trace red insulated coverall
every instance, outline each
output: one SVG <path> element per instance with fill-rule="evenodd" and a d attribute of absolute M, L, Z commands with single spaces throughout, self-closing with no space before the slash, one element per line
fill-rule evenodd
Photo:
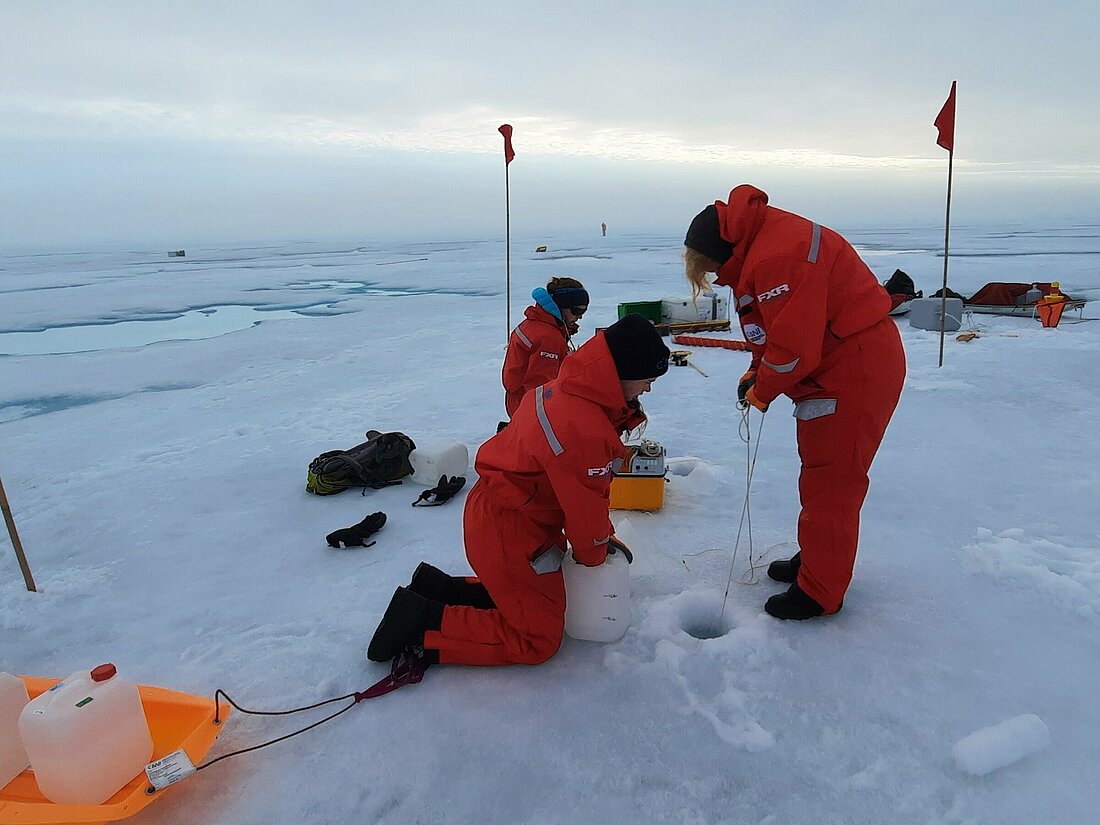
<path fill-rule="evenodd" d="M 601 332 L 566 360 L 556 380 L 525 394 L 508 427 L 486 442 L 479 450 L 474 464 L 479 478 L 466 499 L 463 522 L 466 556 L 497 608 L 445 606 L 440 629 L 425 633 L 425 647 L 438 650 L 441 663 L 488 665 L 544 663 L 558 651 L 563 637 L 566 597 L 561 570 L 538 574 L 530 563 L 554 545 L 564 550 L 567 538 L 576 559 L 591 566 L 603 563 L 613 528 L 608 514 L 612 468 L 626 456 L 620 433 L 640 423 L 640 414 L 626 404 L 614 362 Z"/>
<path fill-rule="evenodd" d="M 505 405 L 508 416 L 513 416 L 526 391 L 555 379 L 568 352 L 568 340 L 564 323 L 537 304 L 525 309 L 525 319 L 511 333 L 502 373 L 502 381 L 506 392 Z"/>
<path fill-rule="evenodd" d="M 732 286 L 743 332 L 753 351 L 752 368 L 757 370 L 754 393 L 761 402 L 770 403 L 783 393 L 794 401 L 798 444 L 802 467 L 799 482 L 801 506 L 797 535 L 803 561 L 798 576 L 799 587 L 831 614 L 839 609 L 851 578 L 857 549 L 860 511 L 868 489 L 868 471 L 901 394 L 905 373 L 904 350 L 895 323 L 887 317 L 892 300 L 850 244 L 836 232 L 797 215 L 767 205 L 766 193 L 744 184 L 731 191 L 728 203 L 716 202 L 721 236 L 734 245 L 732 257 L 719 270 L 717 284 Z"/>

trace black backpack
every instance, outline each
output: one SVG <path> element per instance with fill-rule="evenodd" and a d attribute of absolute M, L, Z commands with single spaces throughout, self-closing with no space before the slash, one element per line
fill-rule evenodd
<path fill-rule="evenodd" d="M 894 273 L 884 286 L 887 293 L 893 295 L 899 294 L 911 299 L 922 297 L 922 293 L 918 293 L 915 289 L 915 284 L 909 275 L 900 269 L 896 269 Z"/>
<path fill-rule="evenodd" d="M 350 449 L 325 452 L 312 461 L 308 468 L 306 490 L 317 495 L 332 495 L 352 487 L 370 488 L 375 489 L 398 483 L 413 472 L 408 456 L 415 448 L 414 442 L 405 434 L 398 432 L 387 433 L 371 430 L 366 433 L 368 440 Z"/>

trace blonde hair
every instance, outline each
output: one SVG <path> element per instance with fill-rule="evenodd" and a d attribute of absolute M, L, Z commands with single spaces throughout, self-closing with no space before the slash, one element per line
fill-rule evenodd
<path fill-rule="evenodd" d="M 547 292 L 551 294 L 560 289 L 567 288 L 573 288 L 584 289 L 583 284 L 577 280 L 569 277 L 553 277 L 547 284 L 546 288 Z"/>
<path fill-rule="evenodd" d="M 685 247 L 683 255 L 685 263 L 685 274 L 686 278 L 692 286 L 692 295 L 693 299 L 702 293 L 711 291 L 712 287 L 709 274 L 718 272 L 721 267 L 719 263 L 700 252 L 689 247 Z"/>

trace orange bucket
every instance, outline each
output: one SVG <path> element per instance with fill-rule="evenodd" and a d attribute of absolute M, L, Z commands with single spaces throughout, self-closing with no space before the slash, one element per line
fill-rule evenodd
<path fill-rule="evenodd" d="M 1036 311 L 1043 327 L 1049 328 L 1053 328 L 1057 327 L 1065 308 L 1065 300 L 1059 295 L 1058 300 L 1050 301 L 1042 298 L 1036 306 Z"/>

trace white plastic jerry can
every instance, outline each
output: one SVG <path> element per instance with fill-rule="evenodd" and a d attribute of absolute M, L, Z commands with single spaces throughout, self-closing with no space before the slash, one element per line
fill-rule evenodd
<path fill-rule="evenodd" d="M 153 744 L 137 687 L 118 676 L 114 664 L 103 664 L 90 671 L 81 671 L 41 694 L 25 706 L 19 718 L 19 728 L 40 790 L 50 802 L 66 804 L 102 804 L 142 771 L 153 755 Z"/>
<path fill-rule="evenodd" d="M 594 567 L 588 567 L 575 562 L 570 551 L 562 565 L 566 591 L 565 633 L 572 638 L 585 641 L 614 642 L 622 638 L 626 631 L 631 617 L 629 564 L 621 553 L 610 554 L 604 564 Z"/>
<path fill-rule="evenodd" d="M 456 442 L 424 441 L 417 440 L 417 446 L 409 455 L 409 461 L 413 469 L 412 480 L 417 483 L 433 487 L 438 484 L 441 476 L 463 476 L 469 465 L 469 454 L 465 444 Z"/>
<path fill-rule="evenodd" d="M 19 716 L 30 699 L 23 680 L 6 672 L 0 672 L 0 790 L 29 766 L 29 760 L 20 735 L 18 725 Z"/>

